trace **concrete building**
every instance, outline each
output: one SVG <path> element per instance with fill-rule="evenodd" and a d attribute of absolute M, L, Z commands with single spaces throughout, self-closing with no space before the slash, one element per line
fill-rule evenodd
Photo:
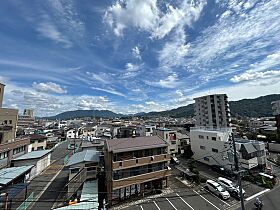
<path fill-rule="evenodd" d="M 19 115 L 18 118 L 18 127 L 25 128 L 31 127 L 34 126 L 35 120 L 35 118 L 33 114 L 33 110 L 31 109 L 24 109 L 23 115 Z"/>
<path fill-rule="evenodd" d="M 159 128 L 154 130 L 154 134 L 155 136 L 159 136 L 161 138 L 169 144 L 168 149 L 168 153 L 171 154 L 177 154 L 178 152 L 179 142 L 177 136 L 177 131 L 171 129 L 163 128 Z"/>
<path fill-rule="evenodd" d="M 5 85 L 1 83 L 0 84 L 0 108 L 2 108 L 3 102 L 4 91 Z"/>
<path fill-rule="evenodd" d="M 157 136 L 152 136 L 146 137 L 127 138 L 106 140 L 104 147 L 104 154 L 106 174 L 107 194 L 108 202 L 109 206 L 116 204 L 125 199 L 131 197 L 135 197 L 151 192 L 156 189 L 161 189 L 168 186 L 168 178 L 170 174 L 170 169 L 168 165 L 170 160 L 170 156 L 168 153 L 168 144 L 162 139 Z"/>
<path fill-rule="evenodd" d="M 46 149 L 48 137 L 44 135 L 38 134 L 29 134 L 31 135 L 26 136 L 30 138 L 30 143 L 32 147 L 32 151 L 40 150 L 44 150 Z"/>
<path fill-rule="evenodd" d="M 139 136 L 152 136 L 154 131 L 156 128 L 156 126 L 154 125 L 139 125 L 138 127 L 137 125 L 136 135 Z"/>
<path fill-rule="evenodd" d="M 272 108 L 274 117 L 275 116 L 277 131 L 278 135 L 278 139 L 280 139 L 280 100 L 272 102 Z"/>
<path fill-rule="evenodd" d="M 194 154 L 193 158 L 198 161 L 202 162 L 209 165 L 219 165 L 232 170 L 234 166 L 233 157 L 232 141 L 230 140 L 230 136 L 232 132 L 231 128 L 212 129 L 198 128 L 192 128 L 190 134 L 191 148 Z M 239 162 L 242 168 L 247 169 L 253 169 L 257 168 L 261 169 L 266 166 L 266 157 L 265 144 L 261 142 L 257 141 L 241 139 L 236 139 L 236 147 L 239 158 Z"/>
<path fill-rule="evenodd" d="M 213 95 L 209 95 L 196 98 L 194 98 L 195 102 L 195 112 L 196 126 L 204 126 L 214 128 L 226 127 L 230 127 L 230 112 L 228 98 L 226 94 L 217 94 Z"/>
<path fill-rule="evenodd" d="M 30 174 L 30 178 L 32 178 L 38 175 L 39 174 L 49 166 L 51 162 L 51 150 L 43 150 L 41 151 L 33 151 L 29 153 L 23 155 L 13 159 L 11 163 L 12 168 L 13 167 L 28 166 L 34 166 L 31 171 Z"/>

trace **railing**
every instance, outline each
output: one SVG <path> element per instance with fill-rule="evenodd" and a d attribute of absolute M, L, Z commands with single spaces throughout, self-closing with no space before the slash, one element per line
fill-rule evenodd
<path fill-rule="evenodd" d="M 67 184 L 66 186 L 68 189 L 67 196 L 66 194 L 67 199 L 71 197 L 81 186 L 86 180 L 87 172 L 86 174 L 86 170 L 84 167 L 80 172 L 75 175 Z"/>

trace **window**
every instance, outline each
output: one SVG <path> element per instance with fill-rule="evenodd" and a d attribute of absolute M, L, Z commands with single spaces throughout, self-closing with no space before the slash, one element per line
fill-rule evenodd
<path fill-rule="evenodd" d="M 203 135 L 199 135 L 199 139 L 204 139 L 204 136 Z"/>
<path fill-rule="evenodd" d="M 119 166 L 122 166 L 122 162 L 119 162 Z"/>
<path fill-rule="evenodd" d="M 176 144 L 176 141 L 171 141 L 171 144 L 174 145 Z"/>
<path fill-rule="evenodd" d="M 43 146 L 39 146 L 41 147 L 37 147 L 37 150 L 43 150 Z"/>
<path fill-rule="evenodd" d="M 200 149 L 205 150 L 205 146 L 200 146 Z"/>
<path fill-rule="evenodd" d="M 7 120 L 4 120 L 4 124 L 7 124 Z"/>
<path fill-rule="evenodd" d="M 218 149 L 212 148 L 212 152 L 218 153 Z"/>
<path fill-rule="evenodd" d="M 212 137 L 212 140 L 215 141 L 216 141 L 216 137 Z"/>
<path fill-rule="evenodd" d="M 9 120 L 9 124 L 12 124 L 12 120 Z"/>
<path fill-rule="evenodd" d="M 209 139 L 208 135 L 207 138 L 208 139 Z"/>
<path fill-rule="evenodd" d="M 79 172 L 79 168 L 72 168 L 74 169 L 70 169 L 71 173 L 78 173 Z"/>
<path fill-rule="evenodd" d="M 7 157 L 8 156 L 8 152 L 2 152 L 4 153 L 0 153 L 0 159 L 3 159 Z"/>
<path fill-rule="evenodd" d="M 204 160 L 209 162 L 209 158 L 208 157 L 204 157 Z"/>

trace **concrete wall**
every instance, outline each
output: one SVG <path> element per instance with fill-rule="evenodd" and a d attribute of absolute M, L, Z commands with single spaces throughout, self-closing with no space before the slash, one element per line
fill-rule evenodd
<path fill-rule="evenodd" d="M 276 143 L 268 143 L 268 151 L 273 152 L 280 152 L 280 144 Z"/>

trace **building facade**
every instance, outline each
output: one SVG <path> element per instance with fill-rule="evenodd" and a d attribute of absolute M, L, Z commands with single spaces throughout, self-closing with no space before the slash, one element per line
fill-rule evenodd
<path fill-rule="evenodd" d="M 233 169 L 234 167 L 233 155 L 232 142 L 230 138 L 232 131 L 230 128 L 212 129 L 192 128 L 190 134 L 191 148 L 194 154 L 193 157 L 196 161 L 202 162 L 208 165 L 219 165 L 224 167 L 228 169 Z M 264 168 L 266 165 L 266 157 L 265 144 L 261 142 L 257 141 L 242 139 L 236 139 L 235 142 L 236 148 L 241 166 L 244 169 Z"/>
<path fill-rule="evenodd" d="M 153 136 L 154 131 L 156 128 L 156 126 L 154 125 L 139 125 L 137 128 L 136 134 L 138 135 L 136 136 Z"/>
<path fill-rule="evenodd" d="M 272 108 L 274 117 L 275 115 L 276 125 L 277 129 L 278 139 L 280 139 L 280 100 L 272 102 Z"/>
<path fill-rule="evenodd" d="M 131 197 L 136 197 L 155 190 L 164 188 L 168 186 L 168 178 L 170 174 L 170 169 L 168 166 L 170 160 L 170 156 L 168 153 L 168 144 L 162 139 L 156 136 L 152 136 L 148 137 L 141 137 L 106 140 L 104 147 L 104 156 L 105 162 L 107 191 L 108 203 L 110 206 L 116 204 L 125 199 Z"/>
<path fill-rule="evenodd" d="M 179 142 L 177 136 L 177 131 L 171 129 L 163 128 L 159 128 L 154 130 L 154 134 L 155 136 L 159 136 L 161 138 L 169 144 L 168 149 L 168 153 L 171 154 L 177 154 L 178 152 Z"/>
<path fill-rule="evenodd" d="M 31 109 L 24 109 L 23 115 L 19 115 L 18 118 L 18 127 L 26 128 L 31 127 L 34 125 L 35 121 L 34 115 L 33 114 L 33 110 Z"/>
<path fill-rule="evenodd" d="M 230 127 L 230 112 L 228 98 L 226 94 L 217 94 L 213 95 L 209 95 L 196 98 L 194 98 L 195 102 L 195 112 L 196 126 L 203 126 L 215 128 L 226 127 Z"/>

